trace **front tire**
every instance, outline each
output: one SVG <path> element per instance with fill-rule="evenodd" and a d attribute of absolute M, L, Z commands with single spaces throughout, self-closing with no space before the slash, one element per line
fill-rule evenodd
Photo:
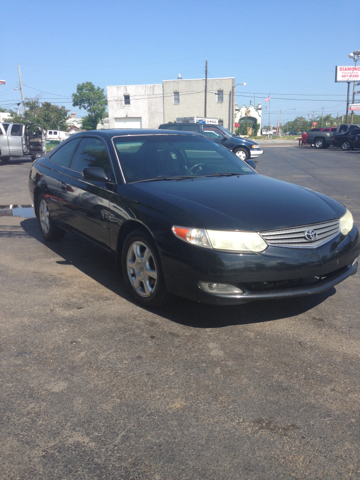
<path fill-rule="evenodd" d="M 9 163 L 10 157 L 8 156 L 5 156 L 1 157 L 1 162 L 2 164 L 6 164 Z"/>
<path fill-rule="evenodd" d="M 56 226 L 51 218 L 44 195 L 40 194 L 38 199 L 37 208 L 37 216 L 40 228 L 41 233 L 45 240 L 50 241 L 57 241 L 62 239 L 65 234 L 65 231 Z"/>
<path fill-rule="evenodd" d="M 351 143 L 348 141 L 344 141 L 341 145 L 342 150 L 346 151 L 351 149 Z"/>
<path fill-rule="evenodd" d="M 247 150 L 243 148 L 239 148 L 234 151 L 235 155 L 243 161 L 245 161 L 249 158 L 249 154 Z"/>
<path fill-rule="evenodd" d="M 130 294 L 137 303 L 146 307 L 159 307 L 165 304 L 168 297 L 162 272 L 160 261 L 155 244 L 151 238 L 147 233 L 140 231 L 134 231 L 129 234 L 125 240 L 122 250 L 121 257 L 121 262 L 124 281 L 127 289 Z"/>

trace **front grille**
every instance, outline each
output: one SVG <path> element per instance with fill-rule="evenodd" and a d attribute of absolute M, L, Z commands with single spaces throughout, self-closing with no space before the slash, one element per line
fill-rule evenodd
<path fill-rule="evenodd" d="M 289 247 L 315 248 L 325 243 L 335 237 L 340 231 L 340 224 L 338 219 L 333 221 L 295 227 L 285 229 L 262 232 L 259 233 L 269 245 Z M 315 237 L 312 240 L 311 237 Z"/>

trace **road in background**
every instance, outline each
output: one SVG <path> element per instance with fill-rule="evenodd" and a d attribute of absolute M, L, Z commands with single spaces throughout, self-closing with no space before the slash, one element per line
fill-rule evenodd
<path fill-rule="evenodd" d="M 160 310 L 149 311 L 135 305 L 129 299 L 116 275 L 113 258 L 69 233 L 60 243 L 44 243 L 35 218 L 0 217 L 0 265 L 1 285 L 0 308 L 0 354 L 2 369 L 0 379 L 0 478 L 42 479 L 202 479 L 360 479 L 359 443 L 360 377 L 359 274 L 321 295 L 284 301 L 267 301 L 231 307 L 206 306 L 174 297 L 170 305 Z M 270 147 L 257 162 L 258 172 L 320 191 L 346 203 L 360 225 L 360 153 L 293 147 Z M 0 166 L 0 205 L 28 203 L 27 180 L 30 162 Z"/>

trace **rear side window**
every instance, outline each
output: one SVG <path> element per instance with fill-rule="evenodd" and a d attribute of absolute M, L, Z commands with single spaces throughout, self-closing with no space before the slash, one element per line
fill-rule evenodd
<path fill-rule="evenodd" d="M 111 165 L 107 149 L 105 143 L 101 139 L 95 138 L 84 138 L 76 151 L 76 152 L 71 163 L 71 169 L 82 172 L 84 168 L 93 167 L 99 167 L 103 168 L 106 173 L 110 175 L 111 169 Z"/>
<path fill-rule="evenodd" d="M 176 124 L 164 124 L 159 127 L 160 129 L 164 129 L 179 130 L 178 125 Z"/>
<path fill-rule="evenodd" d="M 178 126 L 178 130 L 185 131 L 187 131 L 199 133 L 200 130 L 198 125 L 194 124 L 179 124 Z"/>
<path fill-rule="evenodd" d="M 49 157 L 53 162 L 57 164 L 65 167 L 69 167 L 72 157 L 80 141 L 80 139 L 75 139 L 71 141 L 62 146 L 58 149 Z"/>

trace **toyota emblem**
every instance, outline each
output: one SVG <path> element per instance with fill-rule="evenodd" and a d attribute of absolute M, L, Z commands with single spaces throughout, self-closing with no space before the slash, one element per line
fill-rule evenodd
<path fill-rule="evenodd" d="M 306 240 L 311 241 L 313 241 L 317 239 L 318 235 L 316 231 L 314 230 L 307 230 L 304 235 L 305 235 Z"/>

